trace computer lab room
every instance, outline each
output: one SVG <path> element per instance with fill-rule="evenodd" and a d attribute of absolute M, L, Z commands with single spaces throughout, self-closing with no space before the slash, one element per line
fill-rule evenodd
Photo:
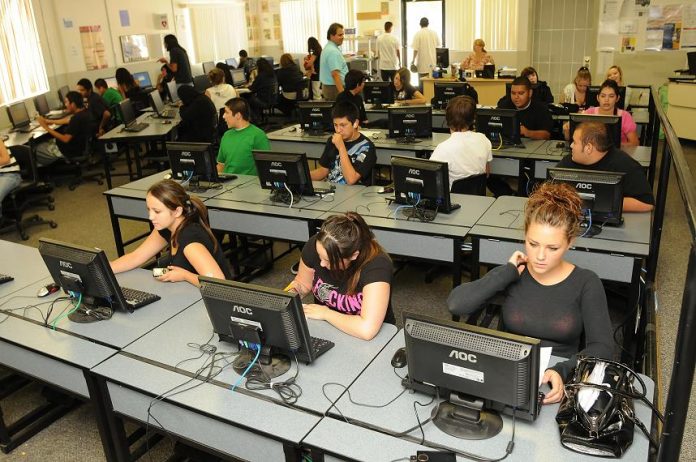
<path fill-rule="evenodd" d="M 696 1 L 641 0 L 101 0 L 0 0 L 0 452 L 0 461 L 287 461 L 589 461 L 605 458 L 654 462 L 696 460 L 696 412 L 691 406 L 696 357 L 696 109 Z"/>

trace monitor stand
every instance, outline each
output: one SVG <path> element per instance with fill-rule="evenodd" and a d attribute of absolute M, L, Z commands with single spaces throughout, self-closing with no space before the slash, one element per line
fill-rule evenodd
<path fill-rule="evenodd" d="M 257 364 L 254 365 L 254 370 L 260 370 L 270 380 L 278 377 L 286 373 L 290 370 L 291 364 L 290 358 L 281 354 L 271 352 L 269 347 L 262 347 Z M 242 375 L 256 355 L 255 351 L 243 348 L 234 360 L 232 364 L 235 371 L 240 375 Z"/>
<path fill-rule="evenodd" d="M 448 401 L 442 402 L 433 410 L 432 417 L 433 423 L 442 431 L 457 438 L 475 440 L 487 439 L 495 436 L 502 430 L 503 422 L 498 412 L 491 410 L 484 410 L 482 400 L 470 400 L 460 395 L 452 393 Z"/>
<path fill-rule="evenodd" d="M 596 236 L 602 232 L 602 226 L 593 223 L 588 231 L 588 226 L 589 222 L 583 221 L 580 225 L 580 233 L 579 237 L 590 238 Z"/>
<path fill-rule="evenodd" d="M 87 299 L 83 298 L 79 308 L 67 316 L 70 321 L 78 323 L 90 323 L 109 319 L 113 316 L 114 310 L 110 307 L 99 301 L 99 300 L 89 296 Z"/>

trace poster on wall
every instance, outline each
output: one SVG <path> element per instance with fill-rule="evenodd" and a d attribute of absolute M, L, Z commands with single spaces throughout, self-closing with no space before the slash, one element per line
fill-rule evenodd
<path fill-rule="evenodd" d="M 681 48 L 696 48 L 696 2 L 688 5 L 684 5 L 683 12 L 683 25 L 681 39 Z"/>
<path fill-rule="evenodd" d="M 80 26 L 79 29 L 85 65 L 87 70 L 103 69 L 108 67 L 108 63 L 106 58 L 105 45 L 102 36 L 100 25 L 95 25 L 91 26 Z"/>
<path fill-rule="evenodd" d="M 121 45 L 124 63 L 149 60 L 150 56 L 146 34 L 135 34 L 131 35 L 120 36 Z"/>
<path fill-rule="evenodd" d="M 645 50 L 680 50 L 682 22 L 682 4 L 674 5 L 651 5 L 649 11 L 649 17 L 647 25 Z"/>

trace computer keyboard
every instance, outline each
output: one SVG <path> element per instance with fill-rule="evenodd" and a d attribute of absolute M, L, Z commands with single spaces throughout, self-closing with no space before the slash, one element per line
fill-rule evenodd
<path fill-rule="evenodd" d="M 15 279 L 11 276 L 3 274 L 0 274 L 0 284 L 3 284 L 11 281 Z"/>
<path fill-rule="evenodd" d="M 335 346 L 335 343 L 328 340 L 315 337 L 311 337 L 311 346 L 313 354 L 313 360 L 317 358 Z M 309 357 L 303 352 L 299 352 L 297 357 L 299 361 L 305 362 L 305 363 L 309 362 Z"/>
<path fill-rule="evenodd" d="M 136 309 L 157 301 L 162 298 L 158 295 L 145 292 L 134 289 L 122 287 L 121 289 L 124 297 L 129 305 L 134 309 Z"/>
<path fill-rule="evenodd" d="M 139 132 L 143 130 L 149 126 L 149 124 L 144 122 L 140 122 L 142 123 L 138 123 L 127 126 L 124 129 L 124 131 L 131 132 Z"/>

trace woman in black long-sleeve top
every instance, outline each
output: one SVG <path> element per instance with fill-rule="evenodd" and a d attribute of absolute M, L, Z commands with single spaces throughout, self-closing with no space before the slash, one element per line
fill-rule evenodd
<path fill-rule="evenodd" d="M 542 347 L 553 347 L 553 355 L 568 358 L 545 371 L 542 382 L 550 382 L 551 388 L 543 403 L 556 403 L 563 397 L 563 382 L 575 365 L 578 354 L 609 359 L 613 357 L 613 347 L 611 326 L 604 289 L 597 275 L 591 271 L 580 268 L 565 260 L 564 256 L 578 235 L 582 214 L 582 200 L 570 186 L 563 184 L 544 183 L 530 196 L 525 209 L 525 253 L 515 251 L 508 263 L 489 272 L 483 278 L 454 288 L 448 299 L 449 310 L 454 314 L 466 315 L 479 311 L 489 298 L 500 292 L 506 293 L 501 313 L 505 330 L 513 333 L 538 338 L 542 341 Z M 584 332 L 585 344 L 581 351 L 581 337 Z"/>
<path fill-rule="evenodd" d="M 276 71 L 277 81 L 279 86 L 282 90 L 278 98 L 278 107 L 285 115 L 289 115 L 295 107 L 295 101 L 299 95 L 297 92 L 301 90 L 301 86 L 304 82 L 304 76 L 290 54 L 286 53 L 281 56 L 280 61 L 280 68 Z"/>
<path fill-rule="evenodd" d="M 250 104 L 252 123 L 258 125 L 261 119 L 261 112 L 277 102 L 278 83 L 273 68 L 267 60 L 260 58 L 257 61 L 257 75 L 249 87 L 250 93 L 242 94 Z"/>
<path fill-rule="evenodd" d="M 217 112 L 214 104 L 211 99 L 196 90 L 193 86 L 184 85 L 179 88 L 178 93 L 183 104 L 180 109 L 181 122 L 178 126 L 178 141 L 204 142 L 212 142 L 217 125 Z"/>

